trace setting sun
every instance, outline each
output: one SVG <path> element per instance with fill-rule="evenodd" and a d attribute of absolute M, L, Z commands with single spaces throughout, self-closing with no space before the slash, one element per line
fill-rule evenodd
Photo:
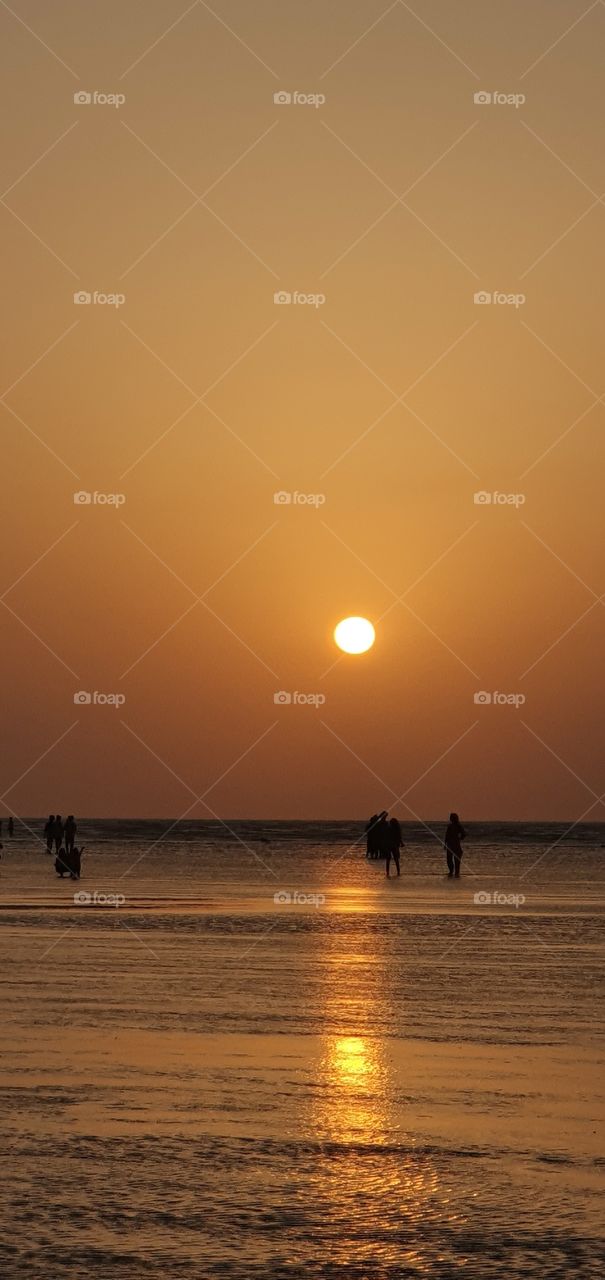
<path fill-rule="evenodd" d="M 334 631 L 334 638 L 337 645 L 342 651 L 351 654 L 360 654 L 371 648 L 375 640 L 375 629 L 370 621 L 362 617 L 353 616 L 340 621 Z"/>

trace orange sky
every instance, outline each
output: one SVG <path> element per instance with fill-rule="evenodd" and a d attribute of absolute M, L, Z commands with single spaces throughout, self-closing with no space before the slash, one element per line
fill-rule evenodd
<path fill-rule="evenodd" d="M 0 12 L 3 114 L 12 127 L 3 149 L 4 314 L 2 339 L 3 543 L 0 630 L 5 670 L 2 783 L 5 812 L 106 815 L 189 816 L 362 817 L 384 804 L 404 817 L 439 817 L 453 807 L 470 817 L 602 818 L 603 529 L 602 289 L 603 267 L 603 6 L 555 0 L 499 4 L 426 2 L 223 0 L 206 3 L 16 0 Z M 378 637 L 371 654 L 337 660 L 330 632 L 350 612 L 373 619 Z M 275 705 L 276 691 L 322 694 L 323 705 Z M 122 695 L 123 705 L 75 705 L 76 691 Z M 475 704 L 478 691 L 514 694 L 518 704 Z M 315 503 L 274 503 L 280 492 L 321 496 Z M 279 93 L 323 96 L 326 101 L 273 103 Z M 476 492 L 516 496 L 514 501 L 474 502 Z M 74 304 L 77 291 L 118 300 Z M 124 499 L 74 503 L 76 492 Z M 517 99 L 474 102 L 477 92 Z M 475 304 L 479 291 L 502 300 Z"/>

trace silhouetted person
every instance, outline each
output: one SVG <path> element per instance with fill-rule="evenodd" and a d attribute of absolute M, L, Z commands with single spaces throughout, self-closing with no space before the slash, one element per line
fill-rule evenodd
<path fill-rule="evenodd" d="M 366 852 L 366 856 L 372 859 L 375 855 L 376 840 L 375 833 L 375 826 L 378 820 L 378 815 L 374 814 L 366 825 L 365 829 L 367 837 Z"/>
<path fill-rule="evenodd" d="M 396 875 L 400 877 L 400 856 L 399 851 L 403 844 L 400 822 L 394 817 L 387 823 L 388 833 L 388 841 L 386 857 L 386 876 L 390 877 L 390 866 L 391 858 L 395 861 Z"/>
<path fill-rule="evenodd" d="M 66 820 L 64 829 L 66 854 L 73 850 L 77 828 L 73 815 L 69 815 Z"/>
<path fill-rule="evenodd" d="M 448 825 L 444 842 L 449 877 L 459 877 L 461 860 L 463 853 L 461 842 L 465 837 L 465 831 L 461 824 L 457 813 L 450 813 Z"/>
<path fill-rule="evenodd" d="M 382 811 L 375 827 L 376 843 L 377 851 L 375 856 L 378 858 L 386 858 L 390 848 L 390 828 L 387 819 L 387 811 Z"/>
<path fill-rule="evenodd" d="M 56 854 L 54 866 L 57 873 L 62 879 L 65 874 L 69 874 L 70 870 L 64 849 L 60 847 Z"/>
<path fill-rule="evenodd" d="M 73 880 L 79 879 L 81 872 L 81 855 L 83 852 L 83 848 L 81 849 L 73 847 L 69 855 L 69 859 L 70 875 Z"/>
<path fill-rule="evenodd" d="M 53 838 L 55 846 L 55 850 L 57 855 L 61 847 L 63 835 L 63 822 L 60 814 L 57 814 L 54 822 L 53 833 Z"/>
<path fill-rule="evenodd" d="M 55 831 L 55 815 L 51 814 L 44 827 L 44 835 L 46 839 L 46 845 L 47 853 L 51 854 Z"/>
<path fill-rule="evenodd" d="M 8 834 L 12 839 L 14 832 L 14 823 L 12 815 L 8 818 Z"/>

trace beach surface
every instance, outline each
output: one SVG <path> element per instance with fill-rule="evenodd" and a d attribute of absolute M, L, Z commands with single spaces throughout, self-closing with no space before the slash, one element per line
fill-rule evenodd
<path fill-rule="evenodd" d="M 6 1045 L 1 1072 L 3 1167 L 1 1273 L 37 1279 L 255 1277 L 489 1277 L 597 1280 L 605 1269 L 605 1243 L 599 1199 L 603 1184 L 602 984 L 605 827 L 469 823 L 462 879 L 447 880 L 435 828 L 405 827 L 401 879 L 385 880 L 384 863 L 365 860 L 361 823 L 119 823 L 81 822 L 82 881 L 59 880 L 40 844 L 23 827 L 5 844 L 0 881 L 1 1013 Z"/>

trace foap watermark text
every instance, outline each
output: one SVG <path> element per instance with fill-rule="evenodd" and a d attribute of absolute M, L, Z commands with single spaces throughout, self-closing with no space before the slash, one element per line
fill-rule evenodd
<path fill-rule="evenodd" d="M 320 493 L 314 494 L 312 493 L 308 494 L 297 491 L 276 491 L 273 496 L 273 501 L 275 505 L 295 505 L 317 507 L 324 505 L 326 501 L 326 495 Z"/>
<path fill-rule="evenodd" d="M 496 691 L 491 692 L 483 690 L 474 692 L 473 699 L 475 705 L 484 706 L 488 705 L 509 706 L 514 706 L 517 710 L 526 703 L 526 696 L 522 693 L 507 693 Z"/>
<path fill-rule="evenodd" d="M 86 491 L 80 490 L 73 493 L 73 501 L 75 505 L 104 505 L 117 507 L 123 505 L 126 500 L 126 495 L 119 493 L 107 493 L 96 491 Z"/>
<path fill-rule="evenodd" d="M 498 290 L 491 291 L 481 290 L 474 293 L 473 300 L 475 305 L 513 306 L 517 309 L 525 304 L 526 300 L 526 295 L 522 293 L 508 293 Z"/>
<path fill-rule="evenodd" d="M 307 893 L 297 890 L 279 890 L 273 896 L 273 900 L 276 906 L 296 905 L 322 907 L 326 901 L 326 896 L 321 893 Z"/>
<path fill-rule="evenodd" d="M 325 704 L 326 700 L 326 695 L 322 693 L 310 693 L 306 694 L 298 691 L 289 692 L 291 691 L 280 690 L 275 692 L 273 696 L 274 704 L 282 706 L 291 705 L 307 705 L 315 707 L 317 709 Z"/>
<path fill-rule="evenodd" d="M 499 891 L 478 891 L 473 896 L 473 901 L 475 905 L 482 906 L 492 905 L 497 906 L 514 906 L 517 908 L 525 903 L 526 899 L 524 894 L 506 893 Z"/>
<path fill-rule="evenodd" d="M 124 694 L 111 692 L 105 693 L 97 690 L 93 691 L 79 690 L 73 694 L 73 703 L 78 706 L 97 705 L 119 707 L 123 706 L 126 699 Z"/>
<path fill-rule="evenodd" d="M 505 493 L 498 491 L 476 491 L 473 496 L 474 505 L 488 505 L 503 506 L 507 505 L 512 506 L 519 507 L 525 504 L 526 500 L 526 495 L 521 493 Z"/>
<path fill-rule="evenodd" d="M 326 97 L 323 93 L 281 90 L 273 93 L 273 101 L 275 105 L 282 106 L 310 106 L 317 109 L 324 105 L 326 101 Z"/>

